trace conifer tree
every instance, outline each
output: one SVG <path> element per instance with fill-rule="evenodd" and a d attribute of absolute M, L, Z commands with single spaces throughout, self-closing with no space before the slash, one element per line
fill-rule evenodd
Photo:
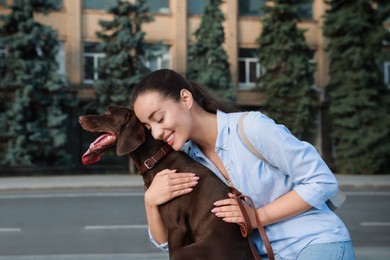
<path fill-rule="evenodd" d="M 228 59 L 227 53 L 222 46 L 225 40 L 224 29 L 222 24 L 224 20 L 224 16 L 220 9 L 220 6 L 223 0 L 207 0 L 205 7 L 201 16 L 201 24 L 194 34 L 195 38 L 195 43 L 191 46 L 190 53 L 191 59 L 189 63 L 188 78 L 200 84 L 205 86 L 221 97 L 227 99 L 234 100 L 234 93 Z"/>
<path fill-rule="evenodd" d="M 99 76 L 102 78 L 95 84 L 97 111 L 104 111 L 108 105 L 127 105 L 129 102 L 129 95 L 134 85 L 150 71 L 145 65 L 144 61 L 147 54 L 147 46 L 144 41 L 145 34 L 141 29 L 143 23 L 151 22 L 153 19 L 149 11 L 145 0 L 138 0 L 134 3 L 122 0 L 118 0 L 116 5 L 106 11 L 114 16 L 112 21 L 98 21 L 103 31 L 97 32 L 97 36 L 101 41 L 97 47 L 106 55 L 99 64 Z"/>
<path fill-rule="evenodd" d="M 70 106 L 74 104 L 74 99 L 71 100 L 63 88 L 63 79 L 58 73 L 58 66 L 56 62 L 56 55 L 58 51 L 57 32 L 50 27 L 34 21 L 34 13 L 41 13 L 46 14 L 61 7 L 59 1 L 53 0 L 48 1 L 34 0 L 15 0 L 11 7 L 12 13 L 1 17 L 3 24 L 0 31 L 3 42 L 7 50 L 4 63 L 1 68 L 0 75 L 1 92 L 11 99 L 2 110 L 3 114 L 6 118 L 6 136 L 9 138 L 4 156 L 0 159 L 2 164 L 13 166 L 21 166 L 36 165 L 40 166 L 57 165 L 67 165 L 70 161 L 70 157 L 66 152 L 68 114 Z"/>
<path fill-rule="evenodd" d="M 297 23 L 299 19 L 297 11 L 297 4 L 301 1 L 289 0 L 275 0 L 272 5 L 264 7 L 265 16 L 262 20 L 263 29 L 261 34 L 257 41 L 259 45 L 258 56 L 263 73 L 258 80 L 256 88 L 264 95 L 260 103 L 262 111 L 266 113 L 277 122 L 285 125 L 299 138 L 307 138 L 309 134 L 313 133 L 316 123 L 315 110 L 314 105 L 316 98 L 316 92 L 313 90 L 315 66 L 310 63 L 312 53 L 305 40 L 304 35 L 304 30 L 297 28 Z"/>
<path fill-rule="evenodd" d="M 335 164 L 339 172 L 353 174 L 370 174 L 384 172 L 390 172 L 389 164 L 390 152 L 390 101 L 389 90 L 385 88 L 383 77 L 380 71 L 380 58 L 382 54 L 383 42 L 386 32 L 383 26 L 383 21 L 386 16 L 373 6 L 373 1 L 361 0 L 332 1 L 332 8 L 326 13 L 324 32 L 329 41 L 328 50 L 330 61 L 330 81 L 327 87 L 330 98 L 330 111 L 333 137 L 335 142 Z M 387 16 L 389 10 L 387 5 Z"/>

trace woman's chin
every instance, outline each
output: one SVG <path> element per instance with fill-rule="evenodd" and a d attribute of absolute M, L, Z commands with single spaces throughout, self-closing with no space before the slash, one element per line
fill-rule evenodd
<path fill-rule="evenodd" d="M 184 144 L 181 145 L 176 142 L 174 143 L 170 146 L 174 149 L 173 150 L 177 151 L 181 151 L 182 148 Z"/>

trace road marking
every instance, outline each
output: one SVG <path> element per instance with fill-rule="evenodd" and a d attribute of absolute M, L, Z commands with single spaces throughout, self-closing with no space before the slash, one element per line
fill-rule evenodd
<path fill-rule="evenodd" d="M 390 222 L 361 222 L 360 225 L 363 226 L 381 226 L 379 227 L 384 226 L 390 226 Z"/>
<path fill-rule="evenodd" d="M 96 226 L 86 226 L 85 225 L 84 230 L 107 230 L 124 229 L 146 229 L 149 227 L 146 225 L 98 225 Z"/>
<path fill-rule="evenodd" d="M 0 228 L 0 233 L 5 232 L 3 233 L 16 232 L 21 232 L 21 229 L 19 228 Z"/>
<path fill-rule="evenodd" d="M 24 194 L 4 195 L 0 195 L 0 199 L 37 199 L 59 198 L 78 198 L 99 197 L 140 197 L 145 196 L 143 192 L 120 192 L 116 193 L 69 193 L 47 194 Z"/>
<path fill-rule="evenodd" d="M 348 196 L 390 196 L 390 192 L 386 191 L 347 191 L 344 193 Z"/>

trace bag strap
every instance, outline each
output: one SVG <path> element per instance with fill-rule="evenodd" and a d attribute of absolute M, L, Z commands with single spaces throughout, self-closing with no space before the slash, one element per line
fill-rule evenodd
<path fill-rule="evenodd" d="M 258 151 L 252 144 L 247 137 L 244 130 L 243 125 L 243 121 L 244 117 L 248 114 L 248 112 L 244 112 L 239 118 L 238 124 L 239 132 L 241 138 L 244 143 L 249 150 L 260 159 L 265 162 L 268 163 L 268 162 Z"/>
<path fill-rule="evenodd" d="M 243 121 L 244 117 L 249 113 L 248 112 L 242 113 L 239 118 L 238 123 L 239 134 L 243 142 L 249 150 L 261 160 L 267 163 L 271 166 L 272 166 L 258 151 L 251 143 L 247 137 L 245 133 L 243 125 Z M 327 206 L 333 211 L 340 207 L 345 201 L 346 199 L 346 195 L 339 187 L 337 192 L 333 197 L 326 201 Z"/>
<path fill-rule="evenodd" d="M 256 217 L 257 228 L 259 232 L 262 241 L 266 249 L 269 260 L 274 260 L 274 255 L 273 250 L 266 233 L 255 206 L 252 200 L 249 196 L 241 194 L 238 190 L 233 187 L 230 187 L 230 191 L 234 194 L 236 200 L 243 215 L 245 223 L 240 223 L 240 227 L 243 238 L 248 238 L 248 241 L 251 252 L 255 260 L 262 260 L 261 256 L 259 255 L 255 246 L 252 240 L 249 236 L 252 232 L 252 228 L 250 219 L 245 207 L 244 204 L 245 199 L 247 200 L 251 209 Z"/>

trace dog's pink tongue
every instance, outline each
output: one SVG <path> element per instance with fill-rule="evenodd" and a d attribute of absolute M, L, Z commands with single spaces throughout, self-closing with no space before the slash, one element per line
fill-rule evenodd
<path fill-rule="evenodd" d="M 93 153 L 88 150 L 82 157 L 82 163 L 85 165 L 87 165 L 95 163 L 100 160 L 100 158 L 105 154 L 103 153 Z"/>
<path fill-rule="evenodd" d="M 104 134 L 100 136 L 94 141 L 94 142 L 90 144 L 89 148 L 86 153 L 82 156 L 82 164 L 87 165 L 95 163 L 100 160 L 100 159 L 104 154 L 103 150 L 104 146 L 111 143 L 115 140 L 115 136 L 114 136 L 110 134 Z"/>

